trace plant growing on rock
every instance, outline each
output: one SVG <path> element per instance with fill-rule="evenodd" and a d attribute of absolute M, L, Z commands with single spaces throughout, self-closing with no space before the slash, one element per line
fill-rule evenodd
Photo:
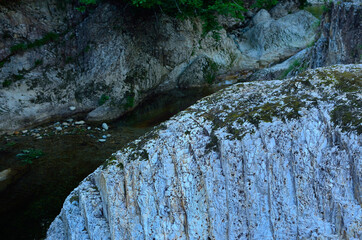
<path fill-rule="evenodd" d="M 100 106 L 104 104 L 105 102 L 109 100 L 110 97 L 108 95 L 102 94 L 102 95 L 99 100 L 98 103 Z"/>

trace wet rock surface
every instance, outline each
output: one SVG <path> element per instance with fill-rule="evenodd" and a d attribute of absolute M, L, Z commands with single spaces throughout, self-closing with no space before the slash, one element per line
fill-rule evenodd
<path fill-rule="evenodd" d="M 241 239 L 245 238 L 260 239 L 283 239 L 338 238 L 361 239 L 362 208 L 361 187 L 362 167 L 361 138 L 361 89 L 362 65 L 337 65 L 330 67 L 310 70 L 292 79 L 237 84 L 205 98 L 119 151 L 107 163 L 88 176 L 66 199 L 61 212 L 49 228 L 47 239 L 142 239 L 146 238 L 165 239 Z"/>

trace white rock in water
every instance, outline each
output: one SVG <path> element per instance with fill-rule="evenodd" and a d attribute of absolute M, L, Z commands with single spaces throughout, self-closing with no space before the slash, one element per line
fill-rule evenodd
<path fill-rule="evenodd" d="M 357 101 L 361 93 L 362 64 L 356 65 L 337 65 L 332 67 L 307 71 L 301 76 L 283 81 L 262 81 L 237 84 L 204 98 L 150 132 L 122 149 L 112 158 L 85 179 L 66 199 L 61 211 L 48 230 L 47 239 L 250 239 L 361 239 L 362 219 L 362 145 L 361 129 L 358 120 L 362 118 L 361 103 Z"/>
<path fill-rule="evenodd" d="M 85 121 L 81 120 L 82 121 L 76 121 L 75 124 L 77 125 L 81 125 L 85 124 Z"/>
<path fill-rule="evenodd" d="M 24 133 L 24 134 L 28 132 L 28 130 L 23 130 L 22 133 Z"/>
<path fill-rule="evenodd" d="M 99 142 L 106 142 L 106 139 L 98 139 Z"/>
<path fill-rule="evenodd" d="M 108 130 L 109 128 L 107 124 L 106 123 L 102 123 L 102 127 L 104 130 Z"/>
<path fill-rule="evenodd" d="M 72 106 L 68 108 L 72 111 L 73 111 L 77 108 L 73 106 Z"/>
<path fill-rule="evenodd" d="M 103 135 L 102 138 L 105 139 L 108 137 L 105 135 Z"/>
<path fill-rule="evenodd" d="M 55 127 L 55 130 L 60 131 L 62 130 L 62 127 Z"/>

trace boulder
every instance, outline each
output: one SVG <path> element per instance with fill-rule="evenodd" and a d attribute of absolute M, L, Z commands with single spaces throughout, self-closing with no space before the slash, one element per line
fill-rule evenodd
<path fill-rule="evenodd" d="M 254 17 L 253 22 L 257 24 L 255 25 L 235 37 L 239 50 L 244 58 L 242 63 L 245 68 L 254 69 L 263 68 L 286 59 L 303 49 L 315 39 L 315 31 L 318 25 L 318 21 L 311 13 L 304 11 L 299 11 L 293 14 L 290 14 L 276 20 L 270 18 L 270 15 L 264 10 L 262 10 Z"/>
<path fill-rule="evenodd" d="M 299 76 L 286 80 L 262 81 L 237 84 L 205 98 L 117 152 L 116 159 L 112 158 L 90 175 L 68 196 L 59 215 L 49 228 L 47 239 L 251 239 L 360 239 L 362 235 L 362 154 L 361 150 L 362 116 L 361 93 L 362 65 L 336 65 L 331 67 L 309 70 Z"/>

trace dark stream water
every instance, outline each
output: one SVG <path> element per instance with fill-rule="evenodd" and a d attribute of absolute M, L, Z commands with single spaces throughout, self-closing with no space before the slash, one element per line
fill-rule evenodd
<path fill-rule="evenodd" d="M 115 152 L 120 149 L 127 143 L 135 139 L 150 130 L 156 125 L 168 119 L 173 115 L 193 104 L 199 99 L 212 93 L 216 89 L 206 88 L 196 88 L 198 89 L 179 90 L 148 99 L 131 113 L 114 122 L 109 123 L 109 131 L 103 131 L 100 125 L 90 125 L 86 123 L 82 125 L 70 125 L 66 127 L 61 124 L 67 120 L 61 121 L 59 125 L 52 123 L 30 130 L 25 133 L 21 132 L 10 136 L 1 136 L 0 143 L 0 172 L 11 168 L 9 181 L 0 178 L 0 212 L 0 231 L 1 239 L 43 239 L 51 222 L 59 213 L 66 196 L 78 185 L 80 181 L 93 171 Z M 31 160 L 32 164 L 15 157 L 25 149 L 36 149 L 42 151 L 43 155 L 36 159 Z M 103 143 L 97 141 L 108 133 L 107 141 Z M 63 126 L 61 131 L 56 131 L 55 126 Z"/>

